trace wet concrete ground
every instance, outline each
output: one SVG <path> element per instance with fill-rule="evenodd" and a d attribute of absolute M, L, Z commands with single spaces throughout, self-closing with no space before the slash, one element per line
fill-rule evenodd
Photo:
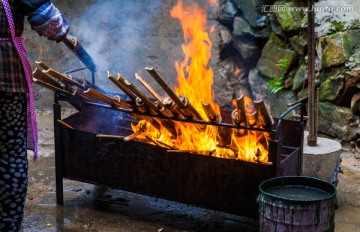
<path fill-rule="evenodd" d="M 24 231 L 150 231 L 167 231 L 171 232 L 182 231 L 257 231 L 256 225 L 249 222 L 241 222 L 241 218 L 231 215 L 202 209 L 172 202 L 117 190 L 113 190 L 105 188 L 70 180 L 65 180 L 64 185 L 64 198 L 65 204 L 61 206 L 56 205 L 54 171 L 54 161 L 53 157 L 44 157 L 34 163 L 32 162 L 30 168 L 30 185 L 26 207 L 26 213 L 23 227 Z"/>
<path fill-rule="evenodd" d="M 55 184 L 55 169 L 53 144 L 52 116 L 50 111 L 38 112 L 40 139 L 40 158 L 34 163 L 30 152 L 29 157 L 29 186 L 22 231 L 27 232 L 50 231 L 104 231 L 135 232 L 139 231 L 152 232 L 204 231 L 208 232 L 217 231 L 222 232 L 229 231 L 258 231 L 257 223 L 236 216 L 208 210 L 163 200 L 130 193 L 118 190 L 113 190 L 80 182 L 69 180 L 64 180 L 64 206 L 56 205 Z M 343 160 L 342 166 L 345 173 L 339 176 L 338 194 L 340 202 L 340 206 L 335 213 L 336 232 L 360 231 L 360 187 L 358 183 L 360 176 L 360 157 L 351 149 L 344 149 L 342 156 Z"/>

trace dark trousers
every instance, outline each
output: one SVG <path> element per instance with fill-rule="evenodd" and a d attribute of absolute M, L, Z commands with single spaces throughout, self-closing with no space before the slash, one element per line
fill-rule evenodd
<path fill-rule="evenodd" d="M 26 197 L 28 182 L 27 171 L 28 173 L 27 148 L 26 144 L 27 138 L 27 112 L 26 93 L 6 93 L 0 92 L 0 232 L 20 231 L 21 223 L 23 217 L 24 207 Z"/>

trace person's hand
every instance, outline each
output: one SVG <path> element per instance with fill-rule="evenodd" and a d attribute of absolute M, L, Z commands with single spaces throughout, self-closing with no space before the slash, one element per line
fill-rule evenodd
<path fill-rule="evenodd" d="M 69 25 L 65 16 L 61 14 L 57 8 L 51 3 L 47 3 L 49 4 L 45 4 L 37 10 L 29 15 L 28 20 L 30 23 L 33 30 L 34 30 L 41 36 L 47 37 L 50 41 L 51 40 L 58 42 L 62 41 L 66 36 L 69 30 Z"/>
<path fill-rule="evenodd" d="M 44 28 L 44 29 L 41 35 L 46 37 L 50 40 L 52 40 L 57 42 L 61 42 L 63 38 L 65 38 L 69 30 L 69 25 L 66 19 L 63 15 L 59 15 L 57 16 L 52 18 L 50 21 L 48 26 Z"/>

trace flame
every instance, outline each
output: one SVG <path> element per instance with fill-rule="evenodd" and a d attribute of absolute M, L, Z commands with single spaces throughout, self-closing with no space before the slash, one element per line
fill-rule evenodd
<path fill-rule="evenodd" d="M 197 4 L 189 6 L 183 5 L 182 1 L 178 0 L 177 4 L 171 9 L 170 14 L 172 17 L 179 20 L 184 34 L 184 42 L 181 46 L 185 56 L 183 60 L 174 64 L 177 74 L 178 86 L 173 89 L 175 93 L 186 97 L 188 101 L 199 114 L 204 121 L 208 120 L 207 116 L 201 103 L 210 104 L 214 110 L 216 114 L 220 115 L 220 106 L 213 101 L 214 94 L 212 90 L 213 78 L 213 71 L 209 64 L 211 56 L 212 43 L 210 39 L 210 34 L 214 31 L 215 27 L 207 28 L 207 16 L 206 9 L 202 8 Z M 267 141 L 264 142 L 264 133 L 255 131 L 247 131 L 245 136 L 236 136 L 236 128 L 225 136 L 231 136 L 232 144 L 236 147 L 235 149 L 225 148 L 219 148 L 219 128 L 214 126 L 205 126 L 200 130 L 198 124 L 174 121 L 177 134 L 176 138 L 163 127 L 159 131 L 144 121 L 132 127 L 133 131 L 138 132 L 144 131 L 149 142 L 160 145 L 181 150 L 194 151 L 210 151 L 213 156 L 232 158 L 238 158 L 246 161 L 255 162 L 267 162 Z M 249 114 L 255 111 L 251 98 L 245 97 L 245 111 Z M 217 0 L 209 0 L 211 4 L 217 3 Z M 235 71 L 240 73 L 240 70 Z"/>

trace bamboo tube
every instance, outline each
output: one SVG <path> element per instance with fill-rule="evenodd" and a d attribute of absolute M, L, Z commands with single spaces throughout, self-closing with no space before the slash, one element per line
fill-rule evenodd
<path fill-rule="evenodd" d="M 37 64 L 44 69 L 46 69 L 46 70 L 51 68 L 42 61 L 35 61 L 36 65 Z"/>
<path fill-rule="evenodd" d="M 157 113 L 158 115 L 159 111 L 152 101 L 148 99 L 149 98 L 138 89 L 132 83 L 128 81 L 123 77 L 121 79 L 122 81 L 128 89 L 132 92 L 138 97 L 145 103 L 146 107 L 148 107 L 151 113 L 156 115 Z M 121 78 L 117 79 L 120 80 L 120 79 Z"/>
<path fill-rule="evenodd" d="M 262 98 L 261 100 L 257 101 L 254 101 L 254 105 L 256 106 L 258 114 L 259 119 L 263 127 L 263 128 L 268 129 L 272 128 L 274 123 L 274 121 L 272 117 L 269 114 L 264 102 Z"/>
<path fill-rule="evenodd" d="M 247 121 L 249 126 L 252 127 L 257 127 L 259 123 L 258 120 L 258 115 L 256 110 L 251 113 L 247 113 L 246 116 Z"/>
<path fill-rule="evenodd" d="M 174 116 L 174 117 L 178 117 L 180 116 L 184 118 L 186 118 L 186 116 L 183 116 L 179 110 L 179 109 L 175 103 L 174 103 L 170 97 L 165 97 L 163 101 L 163 104 L 166 110 L 170 111 Z"/>
<path fill-rule="evenodd" d="M 153 103 L 155 104 L 155 105 L 158 109 L 162 115 L 169 117 L 174 117 L 174 114 L 169 110 L 165 108 L 165 106 L 157 101 Z"/>
<path fill-rule="evenodd" d="M 120 102 L 99 92 L 91 88 L 87 89 L 89 90 L 84 91 L 84 93 L 90 96 L 106 103 L 114 107 L 118 107 L 127 109 L 131 109 L 131 107 L 124 101 Z"/>
<path fill-rule="evenodd" d="M 221 121 L 222 119 L 220 115 L 216 114 L 213 108 L 210 103 L 201 103 L 205 113 L 207 116 L 209 120 L 210 121 L 216 123 L 222 122 Z"/>
<path fill-rule="evenodd" d="M 80 99 L 84 101 L 91 102 L 96 102 L 96 103 L 100 102 L 99 100 L 89 96 L 89 95 L 84 94 L 84 90 L 81 89 L 75 86 L 72 86 L 72 94 L 74 98 L 76 98 Z"/>
<path fill-rule="evenodd" d="M 135 73 L 135 76 L 138 81 L 146 88 L 157 101 L 161 104 L 162 104 L 162 97 L 154 90 L 150 84 L 149 84 L 137 73 Z"/>
<path fill-rule="evenodd" d="M 186 109 L 187 114 L 196 120 L 203 120 L 201 116 L 191 104 L 188 99 L 184 96 L 183 95 L 179 95 L 178 97 L 182 102 L 184 106 L 184 109 L 180 109 L 182 110 Z"/>
<path fill-rule="evenodd" d="M 41 71 L 59 80 L 65 84 L 75 85 L 76 86 L 80 88 L 85 89 L 85 87 L 83 85 L 67 76 L 54 70 L 50 68 L 46 70 Z"/>
<path fill-rule="evenodd" d="M 49 76 L 47 75 L 43 72 L 37 68 L 36 67 L 32 74 L 32 76 L 39 80 L 40 80 L 49 84 L 56 87 L 61 88 L 63 87 L 59 84 L 59 83 Z"/>
<path fill-rule="evenodd" d="M 119 88 L 130 98 L 132 102 L 135 102 L 136 101 L 136 97 L 130 90 L 125 87 L 127 86 L 123 86 L 125 85 L 117 79 L 109 72 L 108 73 L 108 78 Z M 121 75 L 119 74 L 118 74 L 119 76 Z"/>
<path fill-rule="evenodd" d="M 150 73 L 150 74 L 158 83 L 168 95 L 174 102 L 177 105 L 182 108 L 185 107 L 183 103 L 182 102 L 172 90 L 166 83 L 162 78 L 154 69 L 155 68 L 149 67 L 144 68 Z"/>
<path fill-rule="evenodd" d="M 50 89 L 56 92 L 64 94 L 68 96 L 72 96 L 72 93 L 65 90 L 52 85 L 43 81 L 39 80 L 35 78 L 33 78 L 34 83 L 38 84 L 42 86 Z"/>
<path fill-rule="evenodd" d="M 245 107 L 244 96 L 243 94 L 237 99 L 236 104 L 237 112 L 236 123 L 236 124 L 243 125 L 243 126 L 246 125 L 246 116 Z"/>

